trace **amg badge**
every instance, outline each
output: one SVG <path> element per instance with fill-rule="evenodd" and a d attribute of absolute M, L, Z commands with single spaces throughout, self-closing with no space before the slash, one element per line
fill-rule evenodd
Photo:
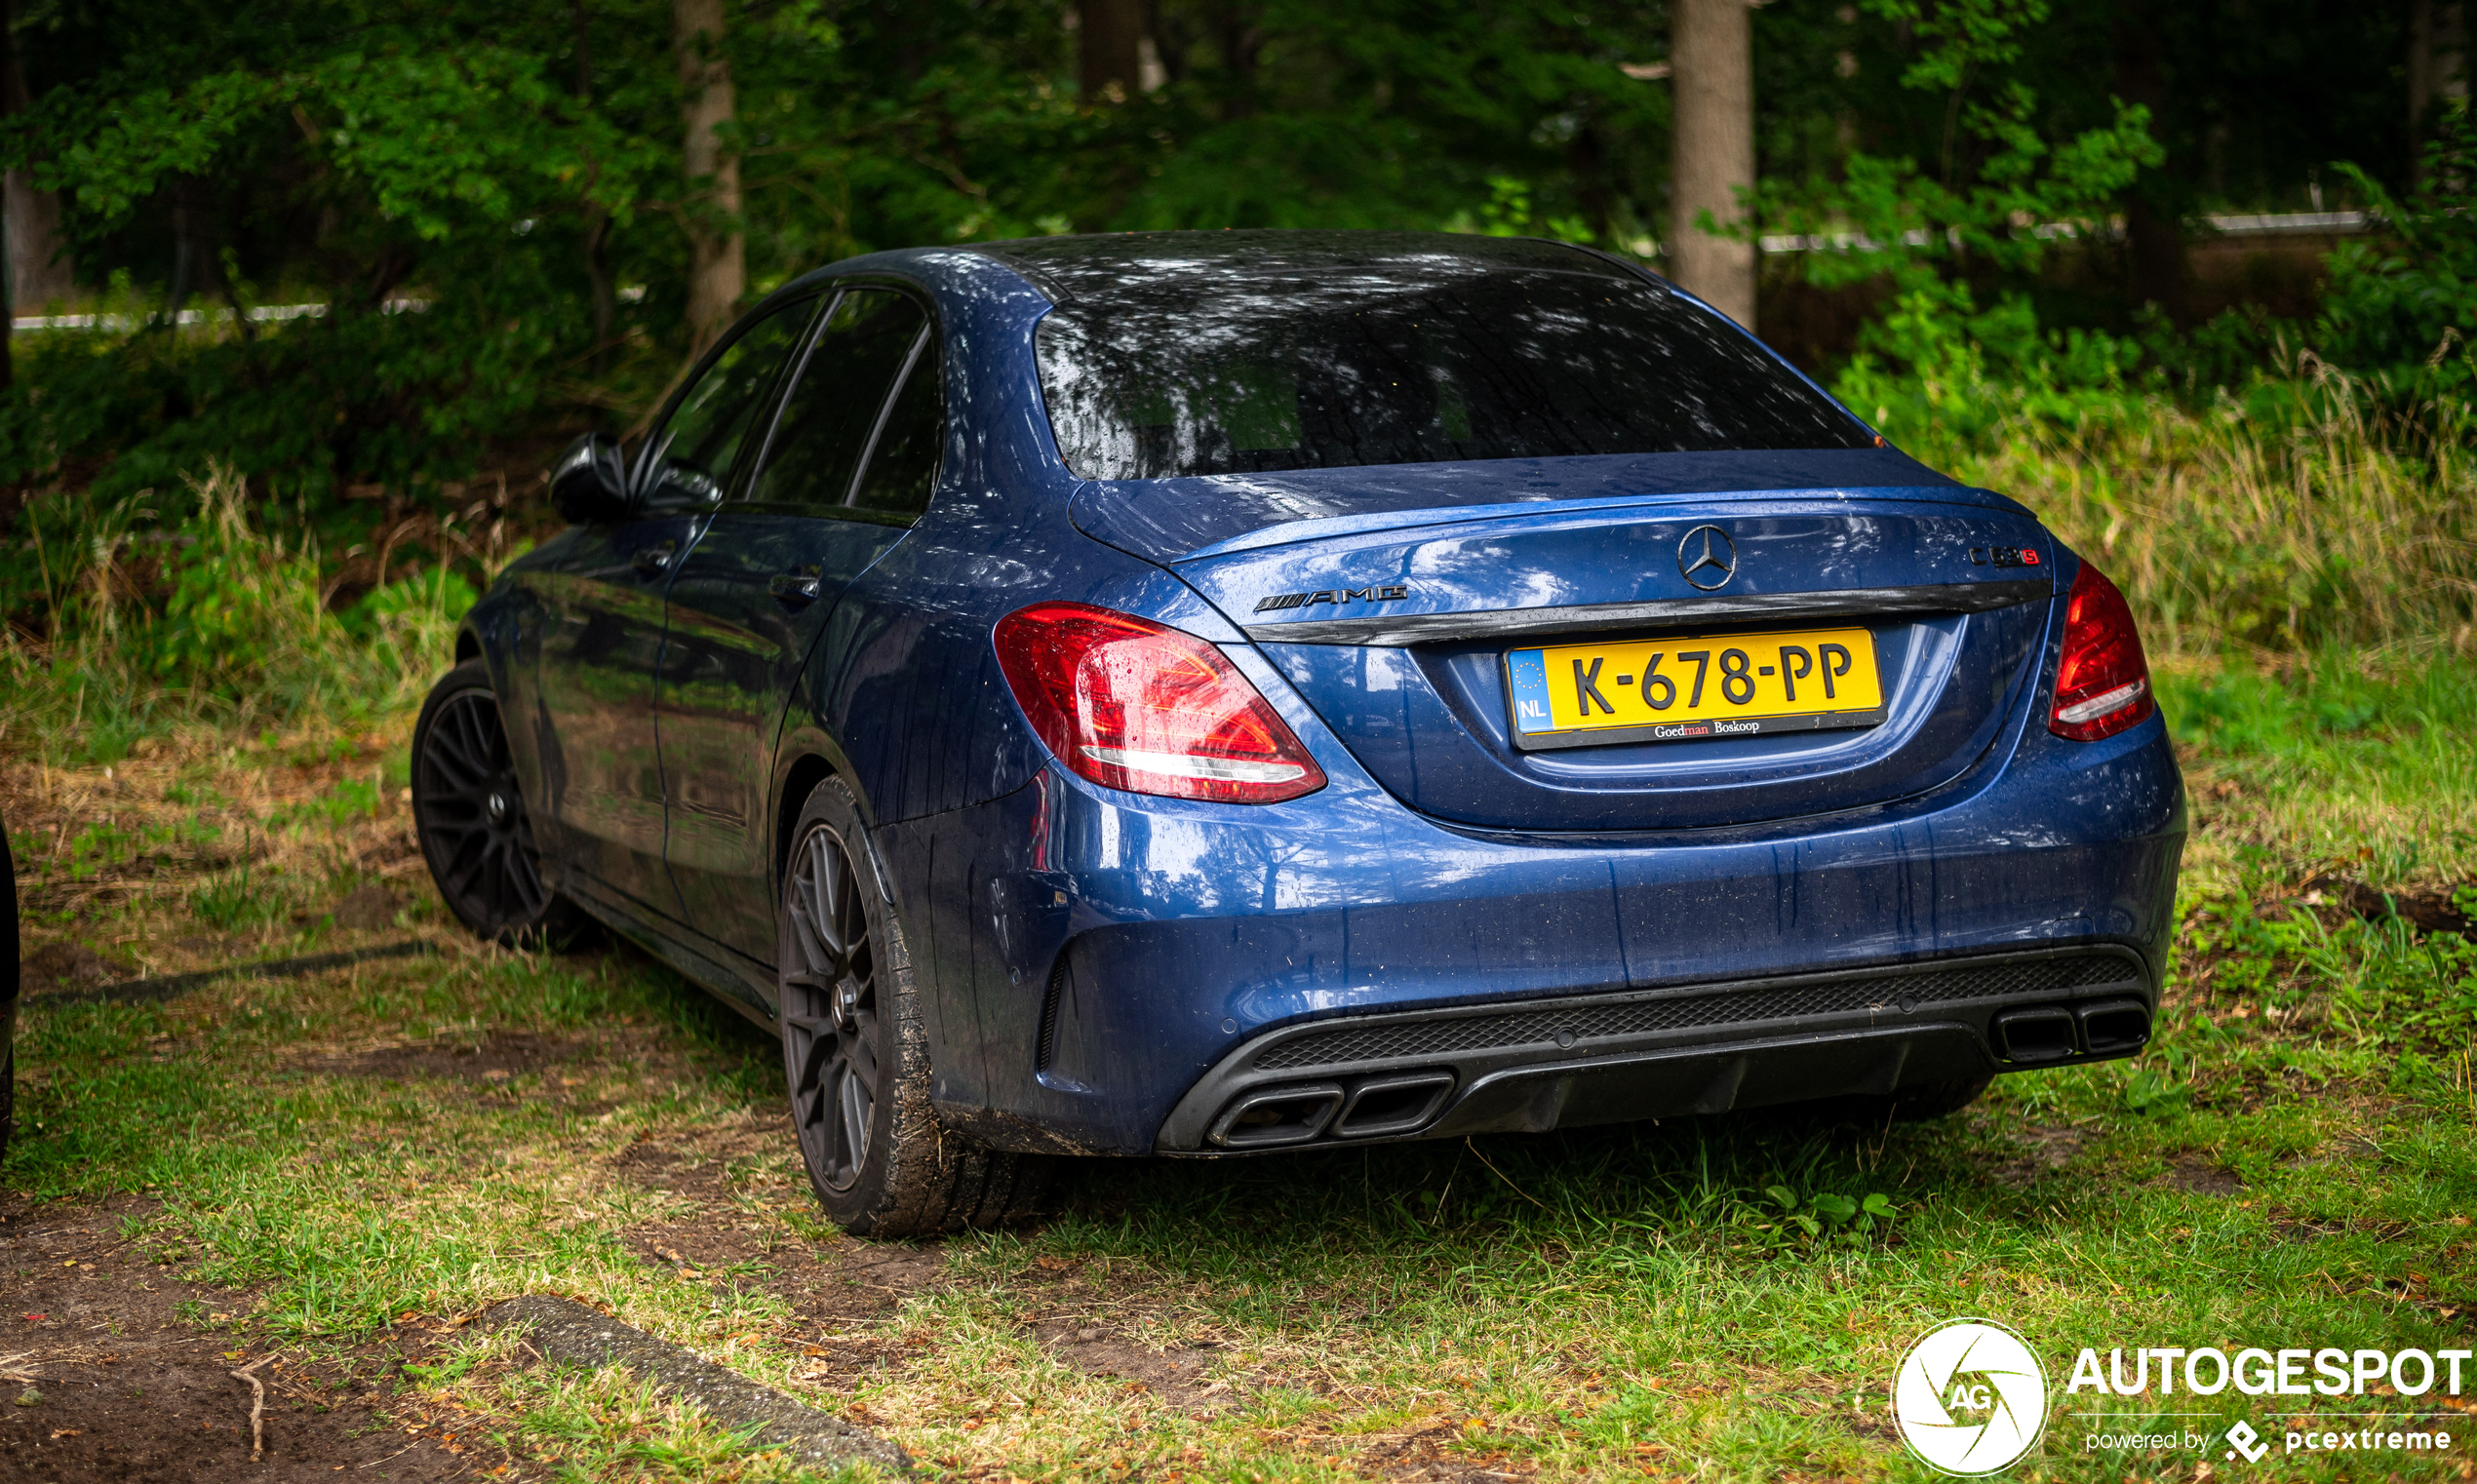
<path fill-rule="evenodd" d="M 1296 608 L 1321 603 L 1343 605 L 1356 601 L 1381 603 L 1407 599 L 1407 586 L 1373 586 L 1344 590 L 1319 590 L 1315 592 L 1273 595 L 1260 600 L 1252 610 L 1257 613 Z"/>

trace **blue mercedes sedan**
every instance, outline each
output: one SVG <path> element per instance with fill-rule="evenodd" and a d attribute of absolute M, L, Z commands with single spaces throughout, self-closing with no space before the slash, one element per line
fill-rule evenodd
<path fill-rule="evenodd" d="M 482 936 L 553 940 L 594 918 L 780 1035 L 799 1147 L 826 1212 L 852 1232 L 898 1236 L 1003 1220 L 1028 1208 L 1056 1155 L 1246 1155 L 1859 1098 L 1888 1116 L 1956 1110 L 2001 1073 L 2132 1055 L 2151 1035 L 2186 818 L 2181 780 L 2125 600 L 2019 503 L 1917 464 L 1725 318 L 1633 263 L 1558 242 L 1410 233 L 1232 231 L 1071 237 L 875 254 L 829 266 L 773 293 L 701 360 L 632 451 L 600 435 L 578 441 L 550 480 L 567 530 L 510 566 L 469 616 L 414 737 L 419 838 L 445 901 Z"/>

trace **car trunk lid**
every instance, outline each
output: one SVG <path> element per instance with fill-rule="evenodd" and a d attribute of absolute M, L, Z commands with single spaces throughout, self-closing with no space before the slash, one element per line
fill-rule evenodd
<path fill-rule="evenodd" d="M 1461 824 L 1495 830 L 1617 832 L 1711 827 L 1831 812 L 1911 796 L 1956 777 L 1988 750 L 2034 672 L 2055 592 L 2053 539 L 2013 501 L 1945 483 L 1897 487 L 1645 490 L 1622 469 L 1548 470 L 1486 501 L 1465 467 L 1437 475 L 1393 468 L 1250 478 L 1245 516 L 1150 521 L 1151 531 L 1218 537 L 1167 558 L 1170 566 L 1245 629 L 1367 771 L 1414 809 Z M 1515 718 L 1529 651 L 1555 656 L 1554 681 L 1609 648 L 1599 690 L 1630 697 L 1608 685 L 1655 644 L 1713 655 L 1745 672 L 1816 633 L 1871 650 L 1881 689 L 1871 709 L 1749 727 L 1633 726 L 1542 745 Z M 1121 522 L 1140 500 L 1165 510 L 1208 500 L 1210 491 L 1159 488 L 1228 482 L 1196 480 L 1077 502 L 1079 524 Z M 1369 486 L 1368 509 L 1352 508 L 1353 482 Z M 1541 460 L 1620 466 L 1649 459 Z M 1731 646 L 1750 634 L 1769 637 L 1764 647 Z M 1750 677 L 1733 685 L 1759 700 Z"/>

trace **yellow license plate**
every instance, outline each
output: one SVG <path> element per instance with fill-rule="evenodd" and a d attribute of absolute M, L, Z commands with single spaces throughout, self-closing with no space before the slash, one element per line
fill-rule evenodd
<path fill-rule="evenodd" d="M 1515 744 L 1527 750 L 1650 741 L 1661 742 L 1873 726 L 1886 717 L 1871 632 L 1851 628 L 1762 634 L 1574 644 L 1511 650 L 1505 657 Z"/>

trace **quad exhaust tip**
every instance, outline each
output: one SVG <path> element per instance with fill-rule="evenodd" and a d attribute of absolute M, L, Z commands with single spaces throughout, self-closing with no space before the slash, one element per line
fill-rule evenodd
<path fill-rule="evenodd" d="M 1327 1134 L 1342 1141 L 1408 1134 L 1426 1125 L 1440 1113 L 1456 1081 L 1451 1072 L 1430 1071 L 1373 1076 L 1351 1084 L 1323 1082 L 1260 1089 L 1237 1097 L 1217 1117 L 1207 1136 L 1213 1145 L 1232 1150 L 1267 1149 L 1308 1143 Z"/>
<path fill-rule="evenodd" d="M 2022 1065 L 2041 1065 L 2084 1057 L 2103 1057 L 2126 1054 L 2140 1049 L 2149 1039 L 2152 1016 L 2147 1005 L 2138 999 L 2118 998 L 2064 1005 L 2027 1007 L 1998 1015 L 1990 1028 L 1994 1050 L 2001 1060 Z"/>
<path fill-rule="evenodd" d="M 1234 1152 L 1405 1136 L 1417 1133 L 1439 1116 L 1456 1087 L 1455 1074 L 1443 1069 L 1425 1069 L 1348 1079 L 1262 1087 L 1239 1094 L 1224 1107 L 1205 1134 L 1209 1145 Z M 2152 1026 L 2151 1008 L 2141 999 L 2121 997 L 2017 1008 L 1997 1015 L 1988 1029 L 1993 1052 L 2003 1061 L 2020 1067 L 2130 1054 L 2148 1042 Z"/>

